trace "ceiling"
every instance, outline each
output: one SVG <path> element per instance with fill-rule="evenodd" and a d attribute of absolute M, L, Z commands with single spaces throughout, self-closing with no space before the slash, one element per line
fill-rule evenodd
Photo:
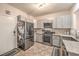
<path fill-rule="evenodd" d="M 35 17 L 44 15 L 57 12 L 66 10 L 70 10 L 74 4 L 72 3 L 41 3 L 43 4 L 35 3 L 9 3 L 9 5 L 13 6 L 21 10 L 30 15 L 35 16 Z"/>

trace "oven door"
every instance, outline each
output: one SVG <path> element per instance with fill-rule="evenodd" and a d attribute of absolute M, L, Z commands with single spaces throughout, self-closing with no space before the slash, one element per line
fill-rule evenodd
<path fill-rule="evenodd" d="M 46 42 L 50 43 L 50 41 L 52 38 L 51 34 L 44 34 L 43 37 L 43 41 Z"/>

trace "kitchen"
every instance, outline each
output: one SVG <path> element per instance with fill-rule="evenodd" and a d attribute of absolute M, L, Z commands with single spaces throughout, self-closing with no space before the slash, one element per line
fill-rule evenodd
<path fill-rule="evenodd" d="M 0 16 L 0 37 L 1 35 L 0 40 L 1 38 L 0 43 L 0 55 L 3 56 L 79 56 L 78 47 L 79 49 L 79 29 L 78 29 L 79 27 L 78 22 L 79 8 L 79 4 L 77 3 L 47 3 L 49 4 L 44 3 L 38 4 L 40 3 L 17 3 L 19 4 L 15 3 L 4 3 L 0 4 L 0 13 L 1 11 Z"/>

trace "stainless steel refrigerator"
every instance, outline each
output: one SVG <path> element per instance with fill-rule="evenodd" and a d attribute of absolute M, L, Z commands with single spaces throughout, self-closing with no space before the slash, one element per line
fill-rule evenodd
<path fill-rule="evenodd" d="M 25 39 L 26 37 L 25 42 L 25 50 L 31 47 L 32 45 L 33 47 L 34 41 L 34 24 L 32 23 L 26 22 L 25 26 L 26 24 L 26 26 Z"/>
<path fill-rule="evenodd" d="M 34 41 L 34 24 L 32 23 L 23 21 L 18 18 L 17 21 L 17 42 L 18 48 L 22 48 L 21 49 L 25 50 L 31 47 L 32 45 L 33 47 Z"/>

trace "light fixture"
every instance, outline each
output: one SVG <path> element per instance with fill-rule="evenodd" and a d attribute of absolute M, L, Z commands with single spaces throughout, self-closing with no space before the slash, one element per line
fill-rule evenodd
<path fill-rule="evenodd" d="M 5 10 L 5 12 L 7 15 L 11 15 L 11 12 L 9 10 Z"/>
<path fill-rule="evenodd" d="M 45 6 L 45 3 L 41 3 L 43 4 L 39 4 L 39 7 L 41 7 Z"/>
<path fill-rule="evenodd" d="M 39 3 L 37 4 L 39 8 L 45 7 L 47 4 L 48 3 Z"/>

